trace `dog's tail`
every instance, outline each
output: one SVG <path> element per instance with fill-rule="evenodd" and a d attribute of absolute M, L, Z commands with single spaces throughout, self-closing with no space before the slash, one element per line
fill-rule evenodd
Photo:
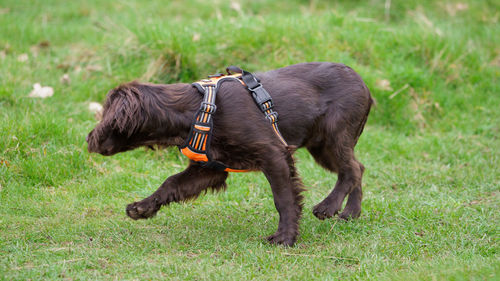
<path fill-rule="evenodd" d="M 366 89 L 368 93 L 368 97 L 369 99 L 368 104 L 365 115 L 364 115 L 357 132 L 354 144 L 356 145 L 360 136 L 361 135 L 363 131 L 369 115 L 372 105 L 376 104 L 375 103 L 375 101 L 372 97 L 370 92 L 368 88 L 366 86 Z"/>

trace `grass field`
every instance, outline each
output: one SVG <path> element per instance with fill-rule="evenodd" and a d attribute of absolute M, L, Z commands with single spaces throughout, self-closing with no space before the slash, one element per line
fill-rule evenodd
<path fill-rule="evenodd" d="M 73 279 L 274 280 L 373 280 L 498 280 L 500 273 L 499 235 L 500 175 L 500 3 L 496 1 L 389 1 L 381 0 L 359 1 L 192 1 L 54 1 L 0 0 L 0 279 Z M 194 201 L 162 209 L 154 219 L 134 222 L 125 216 L 125 205 L 151 194 L 167 176 L 182 170 L 188 162 L 173 148 L 162 151 L 135 150 L 108 158 L 86 152 L 85 136 L 97 122 L 88 108 L 89 102 L 102 102 L 107 91 L 120 83 L 136 79 L 158 83 L 191 82 L 235 64 L 251 71 L 262 71 L 306 61 L 334 61 L 351 65 L 365 80 L 377 102 L 357 147 L 357 157 L 365 164 L 363 212 L 359 220 L 345 222 L 334 219 L 319 222 L 310 211 L 332 188 L 337 178 L 318 167 L 306 151 L 297 151 L 298 169 L 307 188 L 299 239 L 294 249 L 268 245 L 264 238 L 275 231 L 278 219 L 268 184 L 260 173 L 230 175 L 227 192 L 205 195 Z M 54 96 L 44 99 L 27 97 L 36 82 L 54 88 Z M 66 73 L 71 81 L 60 79 Z"/>

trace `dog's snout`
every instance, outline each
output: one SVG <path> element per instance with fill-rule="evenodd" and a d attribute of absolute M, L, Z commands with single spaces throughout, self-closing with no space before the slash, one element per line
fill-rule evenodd
<path fill-rule="evenodd" d="M 98 152 L 98 146 L 95 140 L 95 136 L 93 134 L 94 130 L 92 130 L 85 138 L 85 140 L 87 144 L 87 150 L 92 153 L 93 152 Z"/>

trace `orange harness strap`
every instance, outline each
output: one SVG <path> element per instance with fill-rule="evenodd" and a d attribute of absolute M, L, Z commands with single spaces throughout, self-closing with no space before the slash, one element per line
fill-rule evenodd
<path fill-rule="evenodd" d="M 273 106 L 270 96 L 257 79 L 250 73 L 233 66 L 227 68 L 228 75 L 219 74 L 208 76 L 210 78 L 195 82 L 192 85 L 198 89 L 204 96 L 201 106 L 194 119 L 187 139 L 184 145 L 179 147 L 180 151 L 191 160 L 201 163 L 205 167 L 228 172 L 247 172 L 251 170 L 243 169 L 234 169 L 230 168 L 218 161 L 211 159 L 209 152 L 213 126 L 213 115 L 217 109 L 215 102 L 218 88 L 222 82 L 230 80 L 235 80 L 246 86 L 250 90 L 255 101 L 261 110 L 266 114 L 266 118 L 271 122 L 273 129 L 283 144 L 288 145 L 277 128 L 277 113 L 272 110 Z M 262 89 L 267 96 L 263 99 L 259 99 L 262 95 Z M 240 72 L 233 75 L 229 71 Z M 249 81 L 252 86 L 251 88 L 245 80 Z M 255 80 L 255 83 L 250 79 Z"/>

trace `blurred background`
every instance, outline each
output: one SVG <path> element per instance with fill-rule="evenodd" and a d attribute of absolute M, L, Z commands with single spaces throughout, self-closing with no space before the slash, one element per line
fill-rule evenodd
<path fill-rule="evenodd" d="M 214 279 L 232 276 L 236 279 L 382 278 L 457 279 L 493 278 L 498 271 L 498 243 L 493 237 L 498 225 L 500 133 L 500 2 L 491 0 L 403 1 L 390 0 L 342 1 L 299 0 L 209 1 L 57 1 L 0 0 L 0 250 L 4 252 L 0 267 L 0 275 L 8 279 L 43 278 L 114 278 L 123 279 L 168 277 Z M 165 208 L 154 220 L 131 222 L 124 216 L 124 205 L 150 194 L 168 175 L 182 170 L 187 163 L 174 148 L 162 151 L 137 150 L 107 158 L 86 153 L 85 135 L 97 124 L 99 107 L 109 90 L 131 80 L 158 83 L 190 83 L 234 64 L 250 71 L 265 71 L 297 63 L 315 61 L 341 62 L 350 66 L 361 75 L 377 101 L 358 145 L 358 159 L 367 166 L 363 217 L 353 223 L 319 222 L 309 212 L 331 189 L 336 178 L 320 169 L 304 150 L 297 153 L 299 169 L 308 188 L 298 247 L 290 251 L 268 246 L 261 239 L 273 231 L 277 219 L 267 183 L 260 174 L 231 175 L 227 193 L 204 196 L 197 201 Z"/>

